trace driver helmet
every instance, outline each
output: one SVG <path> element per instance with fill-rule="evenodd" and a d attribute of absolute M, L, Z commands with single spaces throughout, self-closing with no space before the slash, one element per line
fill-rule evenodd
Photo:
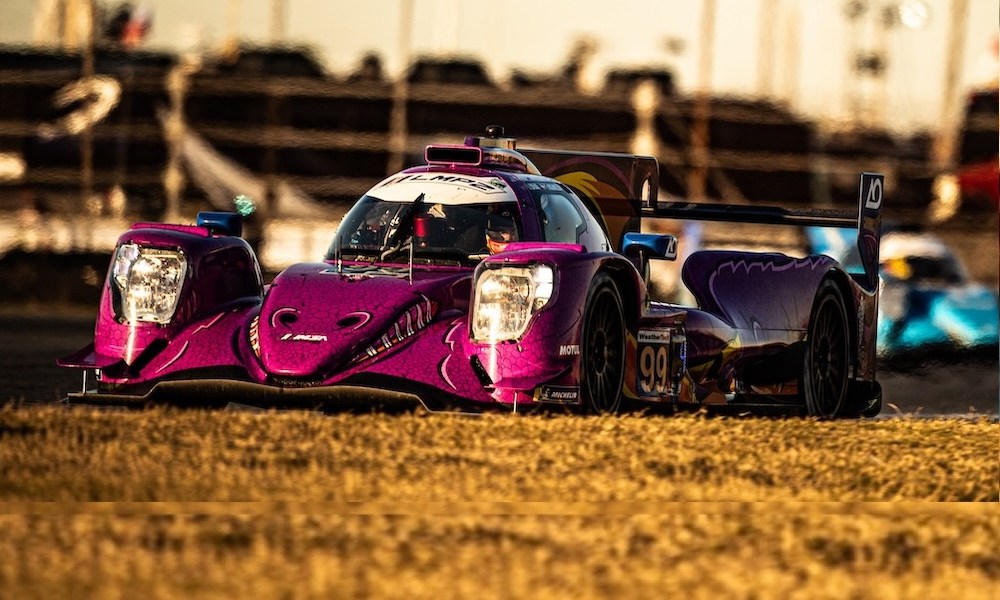
<path fill-rule="evenodd" d="M 504 251 L 509 243 L 518 241 L 518 234 L 516 225 L 512 214 L 509 209 L 504 208 L 490 213 L 488 217 L 486 229 L 486 245 L 491 255 Z"/>

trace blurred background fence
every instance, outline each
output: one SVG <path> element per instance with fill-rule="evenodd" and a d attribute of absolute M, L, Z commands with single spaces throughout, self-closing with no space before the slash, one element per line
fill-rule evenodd
<path fill-rule="evenodd" d="M 933 162 L 931 137 L 924 132 L 903 138 L 886 131 L 857 129 L 827 133 L 810 121 L 773 102 L 722 97 L 700 100 L 675 94 L 667 73 L 628 80 L 620 72 L 611 74 L 601 94 L 581 94 L 565 83 L 551 82 L 498 87 L 474 64 L 425 59 L 412 65 L 406 85 L 385 80 L 337 80 L 322 73 L 306 50 L 253 48 L 202 66 L 186 65 L 170 54 L 97 50 L 92 75 L 85 76 L 81 54 L 23 48 L 0 48 L 0 150 L 8 162 L 21 161 L 0 179 L 2 209 L 14 209 L 27 201 L 56 206 L 88 194 L 83 205 L 112 203 L 111 192 L 124 194 L 125 207 L 110 208 L 152 218 L 180 211 L 211 196 L 210 184 L 188 175 L 171 184 L 168 170 L 197 159 L 185 145 L 188 135 L 264 182 L 268 199 L 280 180 L 324 204 L 350 202 L 386 173 L 419 160 L 426 142 L 454 142 L 498 122 L 524 146 L 655 154 L 661 164 L 661 194 L 739 202 L 834 204 L 852 203 L 857 172 L 878 169 L 888 176 L 894 206 L 904 217 L 919 218 L 934 199 L 934 179 L 945 173 Z M 997 97 L 995 89 L 971 94 L 960 126 L 956 168 L 995 158 L 997 150 Z M 95 78 L 105 78 L 108 89 L 81 88 L 70 101 L 58 101 L 70 86 L 84 87 Z M 990 206 L 983 191 L 964 189 L 964 204 Z M 692 140 L 700 118 L 708 131 L 701 149 Z M 703 171 L 703 187 L 692 190 L 693 172 Z M 402 127 L 393 122 L 395 110 L 403 111 Z"/>
<path fill-rule="evenodd" d="M 421 160 L 423 148 L 429 142 L 456 143 L 492 124 L 502 124 L 521 146 L 650 154 L 660 160 L 660 196 L 709 201 L 850 207 L 855 203 L 857 174 L 875 170 L 887 175 L 887 218 L 902 223 L 931 224 L 950 232 L 965 256 L 975 257 L 984 240 L 994 247 L 984 266 L 973 265 L 974 274 L 996 284 L 998 104 L 997 83 L 965 94 L 956 127 L 944 135 L 954 143 L 942 159 L 941 132 L 898 133 L 859 122 L 835 129 L 795 112 L 778 100 L 679 91 L 669 68 L 638 67 L 608 70 L 599 90 L 581 90 L 576 77 L 585 48 L 578 48 L 562 70 L 542 77 L 515 72 L 507 81 L 495 82 L 476 58 L 414 56 L 402 76 L 387 77 L 377 55 L 368 55 L 354 72 L 340 77 L 327 72 L 308 46 L 227 44 L 220 52 L 198 55 L 146 50 L 131 36 L 143 26 L 134 13 L 110 14 L 81 41 L 45 46 L 0 46 L 0 252 L 104 252 L 112 248 L 117 232 L 136 219 L 192 220 L 199 209 L 229 207 L 233 196 L 244 192 L 259 202 L 259 222 L 268 224 L 271 254 L 263 254 L 266 266 L 321 255 L 340 216 L 358 196 L 385 175 Z M 877 78 L 879 64 L 861 61 L 857 69 Z M 52 5 L 94 7 L 93 1 L 65 0 Z"/>

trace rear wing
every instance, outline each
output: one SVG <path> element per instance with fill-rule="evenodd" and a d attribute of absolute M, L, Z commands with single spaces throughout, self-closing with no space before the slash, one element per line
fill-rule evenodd
<path fill-rule="evenodd" d="M 850 228 L 857 229 L 857 244 L 864 271 L 862 286 L 870 292 L 874 292 L 878 285 L 879 242 L 881 233 L 881 218 L 884 189 L 884 175 L 872 173 L 862 173 L 860 177 L 857 209 L 790 208 L 769 206 L 697 203 L 684 201 L 646 202 L 642 203 L 642 216 L 649 218 L 660 218 L 785 225 Z"/>
<path fill-rule="evenodd" d="M 571 187 L 601 220 L 616 250 L 621 251 L 624 233 L 640 230 L 641 217 L 803 226 L 850 228 L 857 230 L 857 244 L 864 271 L 860 284 L 871 293 L 878 287 L 878 268 L 884 176 L 876 173 L 862 173 L 860 177 L 857 209 L 793 208 L 752 205 L 739 205 L 658 200 L 658 164 L 654 157 L 617 153 L 591 152 L 567 152 L 554 150 L 518 149 L 542 174 L 556 179 Z"/>

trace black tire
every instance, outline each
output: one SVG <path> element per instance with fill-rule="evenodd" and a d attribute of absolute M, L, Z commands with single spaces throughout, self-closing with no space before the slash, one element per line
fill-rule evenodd
<path fill-rule="evenodd" d="M 877 395 L 873 397 L 860 413 L 860 416 L 867 418 L 872 418 L 877 416 L 881 412 L 883 404 L 881 387 L 876 382 L 875 384 L 877 391 Z"/>
<path fill-rule="evenodd" d="M 595 414 L 616 414 L 621 410 L 625 359 L 625 327 L 621 297 L 613 280 L 606 273 L 598 273 L 592 281 L 586 302 L 581 338 L 581 390 L 583 411 Z"/>
<path fill-rule="evenodd" d="M 819 287 L 812 309 L 807 337 L 802 379 L 803 383 L 802 395 L 809 415 L 825 419 L 831 419 L 842 415 L 847 401 L 851 364 L 849 321 L 845 300 L 839 287 L 831 280 L 827 279 Z"/>

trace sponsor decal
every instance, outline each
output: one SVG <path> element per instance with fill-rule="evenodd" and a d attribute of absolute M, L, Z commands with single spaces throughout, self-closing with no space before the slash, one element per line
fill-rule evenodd
<path fill-rule="evenodd" d="M 506 192 L 506 185 L 498 178 L 485 179 L 445 174 L 421 173 L 402 175 L 385 180 L 384 185 L 393 185 L 403 183 L 437 183 L 473 189 L 486 193 Z"/>
<path fill-rule="evenodd" d="M 637 342 L 642 343 L 665 344 L 670 342 L 671 337 L 671 333 L 669 329 L 663 330 L 639 330 L 637 337 Z"/>
<path fill-rule="evenodd" d="M 877 210 L 881 207 L 883 196 L 883 181 L 881 177 L 865 178 L 869 181 L 865 204 L 865 208 L 871 210 Z"/>
<path fill-rule="evenodd" d="M 559 356 L 579 356 L 581 352 L 580 345 L 576 344 L 572 344 L 568 345 L 560 345 L 559 350 Z"/>
<path fill-rule="evenodd" d="M 326 335 L 320 334 L 299 334 L 287 333 L 282 335 L 280 339 L 282 341 L 297 341 L 318 343 L 319 342 L 326 342 L 328 339 Z"/>
<path fill-rule="evenodd" d="M 579 402 L 579 388 L 575 387 L 561 386 L 543 386 L 535 391 L 535 400 L 539 402 L 560 403 L 566 404 Z"/>
<path fill-rule="evenodd" d="M 677 252 L 677 247 L 678 241 L 676 237 L 671 236 L 667 244 L 667 248 L 664 254 L 664 258 L 676 258 Z"/>
<path fill-rule="evenodd" d="M 536 191 L 543 190 L 562 191 L 563 187 L 559 183 L 553 182 L 529 182 L 524 185 L 528 188 L 527 189 Z"/>

